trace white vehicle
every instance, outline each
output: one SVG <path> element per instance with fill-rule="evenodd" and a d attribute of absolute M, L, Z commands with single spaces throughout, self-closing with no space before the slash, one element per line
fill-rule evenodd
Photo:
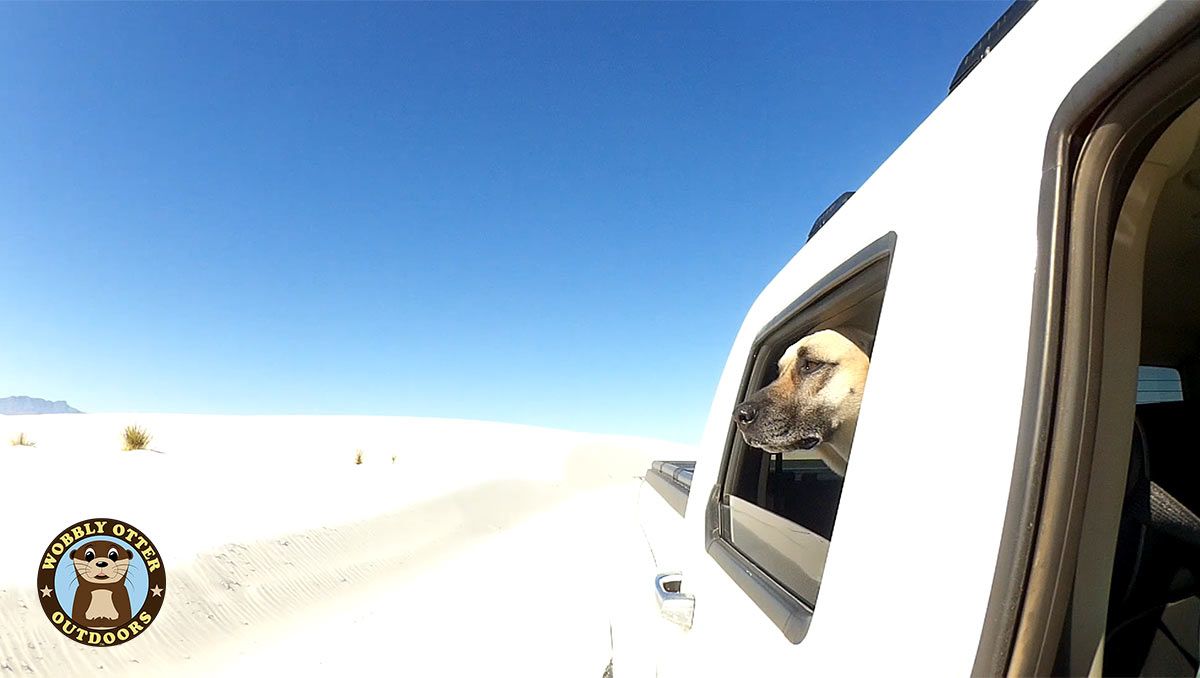
<path fill-rule="evenodd" d="M 965 60 L 945 100 L 849 200 L 841 199 L 816 223 L 819 230 L 755 300 L 729 353 L 695 462 L 656 462 L 643 483 L 638 508 L 647 545 L 638 575 L 624 583 L 612 622 L 614 676 L 1040 675 L 1045 674 L 1196 675 L 1200 643 L 1200 434 L 1200 137 L 1200 3 L 1141 0 L 1085 2 L 1045 1 L 1012 7 Z M 772 455 L 744 444 L 730 416 L 745 395 L 772 381 L 783 348 L 812 331 L 846 324 L 875 333 L 870 369 L 845 478 L 805 454 Z"/>

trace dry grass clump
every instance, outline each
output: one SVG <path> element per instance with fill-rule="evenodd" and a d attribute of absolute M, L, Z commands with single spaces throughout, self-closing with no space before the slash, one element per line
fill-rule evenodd
<path fill-rule="evenodd" d="M 357 449 L 355 452 L 355 465 L 362 465 L 364 456 L 362 449 Z"/>
<path fill-rule="evenodd" d="M 139 426 L 131 425 L 125 428 L 123 434 L 123 450 L 128 451 L 147 449 L 152 438 L 147 431 Z"/>
<path fill-rule="evenodd" d="M 35 447 L 36 443 L 28 438 L 24 432 L 16 434 L 18 435 L 10 441 L 12 446 L 22 446 Z"/>

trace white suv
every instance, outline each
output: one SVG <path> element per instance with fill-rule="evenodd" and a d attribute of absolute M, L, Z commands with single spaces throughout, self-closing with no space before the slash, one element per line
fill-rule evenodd
<path fill-rule="evenodd" d="M 1200 643 L 1200 420 L 1193 404 L 1200 395 L 1200 3 L 1151 0 L 1091 3 L 1044 0 L 1012 7 L 965 60 L 946 99 L 850 199 L 841 198 L 817 223 L 818 232 L 755 300 L 731 349 L 695 461 L 661 461 L 647 471 L 639 508 L 647 548 L 636 578 L 613 603 L 613 673 L 618 677 L 716 675 L 758 676 L 1036 674 L 1196 675 Z M 804 454 L 772 455 L 744 444 L 730 416 L 744 396 L 774 379 L 775 363 L 786 346 L 813 330 L 847 324 L 876 334 L 850 461 L 844 478 Z"/>

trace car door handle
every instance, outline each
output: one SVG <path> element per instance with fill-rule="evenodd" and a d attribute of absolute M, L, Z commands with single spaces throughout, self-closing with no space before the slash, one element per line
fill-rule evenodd
<path fill-rule="evenodd" d="M 660 614 L 668 620 L 686 629 L 690 629 L 693 621 L 695 601 L 694 597 L 682 592 L 682 573 L 665 573 L 655 576 L 655 591 Z"/>

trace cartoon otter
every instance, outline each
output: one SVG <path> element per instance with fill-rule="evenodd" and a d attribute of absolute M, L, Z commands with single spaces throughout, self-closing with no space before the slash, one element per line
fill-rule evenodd
<path fill-rule="evenodd" d="M 69 552 L 78 578 L 78 588 L 75 594 L 71 617 L 78 625 L 96 630 L 118 627 L 131 620 L 131 604 L 124 582 L 133 555 L 131 551 L 113 542 L 105 540 L 95 540 Z"/>

